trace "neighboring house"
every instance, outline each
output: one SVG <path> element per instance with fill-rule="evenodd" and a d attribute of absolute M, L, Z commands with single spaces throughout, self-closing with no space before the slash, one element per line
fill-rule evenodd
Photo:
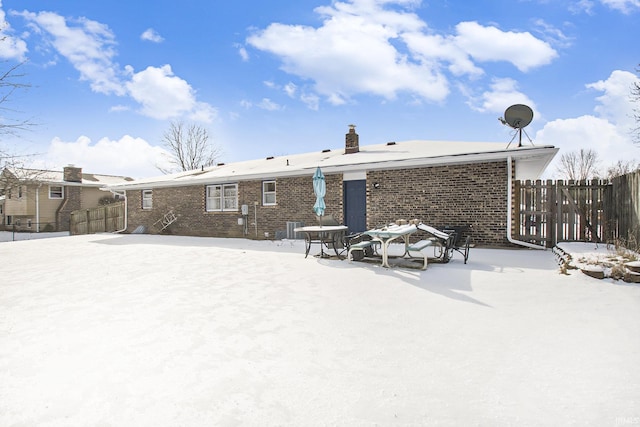
<path fill-rule="evenodd" d="M 0 179 L 0 194 L 3 194 L 4 201 L 0 203 L 1 209 L 0 214 L 2 226 L 6 229 L 27 230 L 36 232 L 43 231 L 68 231 L 70 214 L 75 210 L 95 207 L 114 198 L 113 194 L 100 189 L 106 185 L 112 185 L 132 180 L 126 177 L 102 175 L 82 173 L 82 169 L 74 166 L 66 166 L 63 171 L 56 171 L 16 168 L 5 168 L 2 172 Z"/>
<path fill-rule="evenodd" d="M 508 147 L 507 143 L 487 143 L 428 141 L 391 142 L 379 145 L 361 146 L 353 125 L 346 135 L 346 148 L 218 165 L 208 168 L 107 186 L 111 190 L 127 196 L 127 232 L 143 226 L 151 233 L 166 232 L 183 235 L 225 237 L 272 238 L 287 234 L 292 224 L 318 224 L 312 208 L 316 199 L 313 191 L 312 174 L 320 166 L 326 178 L 326 212 L 348 226 L 351 232 L 358 232 L 400 219 L 417 219 L 437 227 L 448 225 L 472 225 L 474 242 L 487 245 L 508 244 L 507 231 L 512 179 L 537 179 L 559 150 L 551 146 Z M 163 230 L 162 219 L 169 212 L 178 219 Z"/>

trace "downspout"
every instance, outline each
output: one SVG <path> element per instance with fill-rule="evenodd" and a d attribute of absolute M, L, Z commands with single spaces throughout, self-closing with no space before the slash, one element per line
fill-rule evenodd
<path fill-rule="evenodd" d="M 507 160 L 508 176 L 508 198 L 507 202 L 508 206 L 507 225 L 507 239 L 510 243 L 527 247 L 529 248 L 546 250 L 546 247 L 538 245 L 533 244 L 528 242 L 517 240 L 512 238 L 512 203 L 513 197 L 512 192 L 512 174 L 512 157 L 508 156 Z"/>
<path fill-rule="evenodd" d="M 36 190 L 36 195 L 35 199 L 36 207 L 36 232 L 39 233 L 40 231 L 40 222 L 39 201 L 39 194 L 42 184 L 41 182 L 37 187 Z"/>
<path fill-rule="evenodd" d="M 121 233 L 127 230 L 128 226 L 128 200 L 126 194 L 126 189 L 121 192 L 109 189 L 109 190 L 112 194 L 117 195 L 120 197 L 124 198 L 124 227 L 123 229 L 114 231 L 113 233 Z"/>

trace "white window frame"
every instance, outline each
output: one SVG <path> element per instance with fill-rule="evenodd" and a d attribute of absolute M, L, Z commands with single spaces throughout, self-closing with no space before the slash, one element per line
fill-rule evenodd
<path fill-rule="evenodd" d="M 205 186 L 205 194 L 206 204 L 205 208 L 207 212 L 238 211 L 238 183 L 234 184 L 218 184 Z"/>
<path fill-rule="evenodd" d="M 277 188 L 275 180 L 262 181 L 262 202 L 263 206 L 273 206 L 277 204 Z M 273 190 L 268 190 L 267 188 L 271 183 L 273 186 Z M 272 200 L 268 200 L 269 196 L 272 196 Z"/>
<path fill-rule="evenodd" d="M 58 185 L 50 185 L 49 188 L 49 199 L 55 199 L 57 200 L 64 199 L 64 186 Z M 56 190 L 56 194 L 54 197 L 53 190 L 53 189 L 57 189 L 59 188 L 60 189 L 59 193 L 59 197 L 57 194 L 58 192 Z"/>
<path fill-rule="evenodd" d="M 152 209 L 153 207 L 153 190 L 151 189 L 141 190 L 142 209 Z"/>

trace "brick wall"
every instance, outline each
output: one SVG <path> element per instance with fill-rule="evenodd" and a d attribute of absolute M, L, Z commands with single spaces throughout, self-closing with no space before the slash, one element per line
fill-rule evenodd
<path fill-rule="evenodd" d="M 152 225 L 171 209 L 179 219 L 163 232 L 169 234 L 216 237 L 245 237 L 262 239 L 275 237 L 277 231 L 286 231 L 286 223 L 290 221 L 303 222 L 307 225 L 316 225 L 318 222 L 312 209 L 315 201 L 312 178 L 308 177 L 280 178 L 276 180 L 277 206 L 262 206 L 262 180 L 238 182 L 238 212 L 206 212 L 205 205 L 206 185 L 153 189 L 153 209 L 142 209 L 141 190 L 127 191 L 129 220 L 127 231 L 131 232 L 141 225 L 146 227 L 149 232 L 160 233 L 161 227 Z M 326 175 L 327 193 L 325 200 L 327 207 L 326 214 L 332 214 L 338 221 L 342 221 L 342 175 Z M 247 232 L 246 236 L 244 226 L 238 224 L 238 219 L 242 217 L 239 207 L 244 204 L 248 205 L 249 209 Z"/>
<path fill-rule="evenodd" d="M 507 193 L 507 162 L 457 165 L 367 172 L 367 227 L 372 228 L 400 219 L 417 219 L 437 227 L 448 225 L 471 225 L 473 229 L 473 241 L 478 244 L 496 246 L 508 244 L 506 237 Z M 238 222 L 242 212 L 205 212 L 205 185 L 157 189 L 153 189 L 153 210 L 141 209 L 141 191 L 128 191 L 129 216 L 128 232 L 142 224 L 152 233 L 160 233 L 160 228 L 152 225 L 171 209 L 179 219 L 163 232 L 172 234 L 219 237 L 243 237 L 263 239 L 275 237 L 276 231 L 285 231 L 287 221 L 301 221 L 308 225 L 317 225 L 317 220 L 312 209 L 315 201 L 311 176 L 277 179 L 277 206 L 262 206 L 262 180 L 238 182 L 239 206 L 246 203 L 249 207 L 247 234 Z M 341 174 L 325 176 L 327 186 L 326 213 L 334 216 L 339 222 L 343 222 L 343 186 Z M 379 183 L 379 188 L 373 188 L 373 183 Z"/>
<path fill-rule="evenodd" d="M 372 171 L 367 174 L 367 191 L 368 227 L 372 228 L 399 219 L 418 219 L 427 224 L 437 227 L 449 225 L 471 225 L 473 229 L 472 238 L 475 243 L 486 245 L 506 245 L 507 185 L 507 169 L 506 162 L 497 162 L 379 171 Z M 376 181 L 379 185 L 378 189 L 372 188 Z"/>

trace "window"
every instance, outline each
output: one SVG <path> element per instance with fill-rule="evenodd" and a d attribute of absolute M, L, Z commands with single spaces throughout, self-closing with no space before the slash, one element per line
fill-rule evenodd
<path fill-rule="evenodd" d="M 264 181 L 262 184 L 262 204 L 265 206 L 276 205 L 276 181 Z"/>
<path fill-rule="evenodd" d="M 145 209 L 152 209 L 153 205 L 152 194 L 153 196 L 153 190 L 142 190 L 142 208 Z"/>
<path fill-rule="evenodd" d="M 211 185 L 206 187 L 206 211 L 238 211 L 238 191 L 237 184 L 225 184 L 223 185 Z"/>
<path fill-rule="evenodd" d="M 63 186 L 49 186 L 49 198 L 52 199 L 63 199 L 64 197 L 64 193 Z"/>
<path fill-rule="evenodd" d="M 24 187 L 20 186 L 18 188 L 18 197 L 20 200 L 23 196 L 23 188 Z"/>

